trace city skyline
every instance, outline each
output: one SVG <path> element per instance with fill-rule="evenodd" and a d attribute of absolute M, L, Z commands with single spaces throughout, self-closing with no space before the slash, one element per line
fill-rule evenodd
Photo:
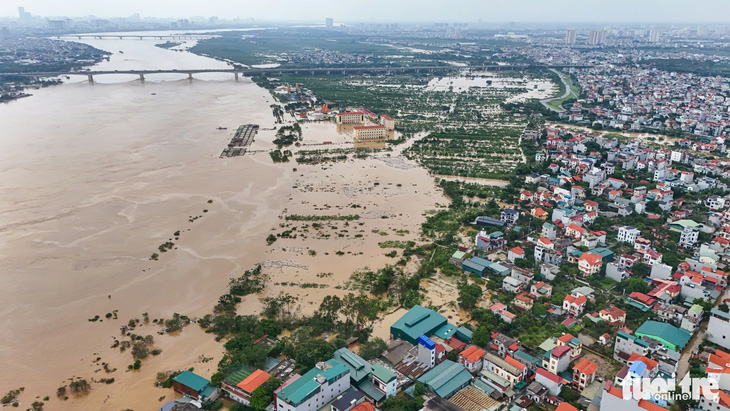
<path fill-rule="evenodd" d="M 101 18 L 124 17 L 139 13 L 141 17 L 180 18 L 218 16 L 225 19 L 237 18 L 287 22 L 324 22 L 326 17 L 331 17 L 336 22 L 445 22 L 467 22 L 482 21 L 486 23 L 522 22 L 531 23 L 726 23 L 716 17 L 730 15 L 730 2 L 718 0 L 697 0 L 690 9 L 680 0 L 661 1 L 651 0 L 640 2 L 621 0 L 608 4 L 573 0 L 552 1 L 522 0 L 510 2 L 499 0 L 480 1 L 466 0 L 454 0 L 446 10 L 442 3 L 433 0 L 415 1 L 409 0 L 395 3 L 378 0 L 366 3 L 333 4 L 320 0 L 309 1 L 306 8 L 292 0 L 275 0 L 262 3 L 247 1 L 219 0 L 208 3 L 205 7 L 166 0 L 152 2 L 137 0 L 101 3 L 89 0 L 74 0 L 61 3 L 38 0 L 28 0 L 18 3 L 7 3 L 0 5 L 0 17 L 18 17 L 18 7 L 25 7 L 26 12 L 45 17 L 82 17 L 92 15 Z"/>

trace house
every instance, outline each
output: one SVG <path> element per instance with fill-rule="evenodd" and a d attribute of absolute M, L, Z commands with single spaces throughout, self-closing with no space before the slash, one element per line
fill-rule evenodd
<path fill-rule="evenodd" d="M 578 260 L 578 267 L 580 272 L 582 276 L 587 277 L 591 275 L 599 273 L 602 265 L 602 256 L 588 252 L 584 252 Z"/>
<path fill-rule="evenodd" d="M 398 382 L 396 374 L 382 365 L 377 363 L 372 365 L 372 373 L 369 380 L 369 384 L 364 384 L 359 387 L 378 404 L 382 403 L 387 398 L 396 395 Z M 369 387 L 374 387 L 376 391 L 374 391 Z"/>
<path fill-rule="evenodd" d="M 449 360 L 445 360 L 418 378 L 417 381 L 423 383 L 426 388 L 441 398 L 448 399 L 460 390 L 471 384 L 472 380 L 472 375 L 460 364 Z"/>
<path fill-rule="evenodd" d="M 543 368 L 537 368 L 535 371 L 535 380 L 546 388 L 547 388 L 549 395 L 555 396 L 557 397 L 560 393 L 562 389 L 564 382 L 563 378 Z"/>
<path fill-rule="evenodd" d="M 552 294 L 552 286 L 541 281 L 532 284 L 530 290 L 530 294 L 534 296 L 535 298 L 539 298 L 543 297 L 550 298 Z"/>
<path fill-rule="evenodd" d="M 481 348 L 471 345 L 459 354 L 459 363 L 463 365 L 465 369 L 471 373 L 475 373 L 481 371 L 483 363 L 483 357 L 485 353 Z"/>
<path fill-rule="evenodd" d="M 581 340 L 568 333 L 564 334 L 556 340 L 557 346 L 568 346 L 571 351 L 571 361 L 581 355 L 583 344 Z"/>
<path fill-rule="evenodd" d="M 628 304 L 645 312 L 649 311 L 653 308 L 657 301 L 657 299 L 646 294 L 638 292 L 632 292 L 627 300 Z"/>
<path fill-rule="evenodd" d="M 531 211 L 531 215 L 536 218 L 542 220 L 546 220 L 548 217 L 549 213 L 544 210 L 544 209 L 540 207 L 536 207 Z"/>
<path fill-rule="evenodd" d="M 586 297 L 583 296 L 575 297 L 572 295 L 566 295 L 563 301 L 563 310 L 568 313 L 576 317 L 580 317 L 585 308 L 587 301 Z"/>
<path fill-rule="evenodd" d="M 506 380 L 511 388 L 516 384 L 523 380 L 526 372 L 526 366 L 509 356 L 502 358 L 488 351 L 484 357 L 484 370 L 491 372 Z"/>
<path fill-rule="evenodd" d="M 626 321 L 626 312 L 614 306 L 611 306 L 605 309 L 604 309 L 599 312 L 599 317 L 605 321 L 609 324 L 613 326 L 622 326 Z"/>
<path fill-rule="evenodd" d="M 596 372 L 599 365 L 585 358 L 584 357 L 573 366 L 573 385 L 580 390 L 584 390 L 586 386 L 594 381 L 596 377 Z"/>
<path fill-rule="evenodd" d="M 640 237 L 641 234 L 639 230 L 632 226 L 624 226 L 619 228 L 617 238 L 618 241 L 631 243 L 633 245 L 636 239 Z"/>
<path fill-rule="evenodd" d="M 613 358 L 619 362 L 626 363 L 632 354 L 636 353 L 640 355 L 649 355 L 650 351 L 650 344 L 643 339 L 629 334 L 623 331 L 619 331 L 616 336 L 614 348 L 614 353 Z"/>
<path fill-rule="evenodd" d="M 529 310 L 532 309 L 533 305 L 533 300 L 528 296 L 524 294 L 520 294 L 516 296 L 515 297 L 514 302 L 515 308 L 518 308 L 524 312 Z"/>
<path fill-rule="evenodd" d="M 190 371 L 186 370 L 174 377 L 172 381 L 172 387 L 174 391 L 182 394 L 187 397 L 191 398 L 200 402 L 214 401 L 219 397 L 220 393 L 218 388 L 210 385 L 210 381 Z"/>
<path fill-rule="evenodd" d="M 520 247 L 514 247 L 508 251 L 508 255 L 507 258 L 510 262 L 514 263 L 516 259 L 524 259 L 526 254 L 524 250 Z"/>
<path fill-rule="evenodd" d="M 250 397 L 255 389 L 262 385 L 264 383 L 271 377 L 270 374 L 261 370 L 257 370 L 235 385 L 229 384 L 226 381 L 222 382 L 222 388 L 228 397 L 241 404 L 250 405 Z"/>
<path fill-rule="evenodd" d="M 586 229 L 575 224 L 576 223 L 572 223 L 570 224 L 569 224 L 565 231 L 566 236 L 572 237 L 572 238 L 576 239 L 580 239 L 583 235 L 587 233 Z"/>
<path fill-rule="evenodd" d="M 559 374 L 567 369 L 571 360 L 571 348 L 565 344 L 561 346 L 557 346 L 544 354 L 542 367 L 548 371 L 555 374 Z"/>
<path fill-rule="evenodd" d="M 638 337 L 642 337 L 646 336 L 662 343 L 663 347 L 676 351 L 680 351 L 687 343 L 691 337 L 691 334 L 684 330 L 673 326 L 669 324 L 651 320 L 647 320 L 636 330 L 635 335 Z"/>
<path fill-rule="evenodd" d="M 501 212 L 500 219 L 503 222 L 509 225 L 512 225 L 517 224 L 516 223 L 519 218 L 520 213 L 517 211 L 511 208 L 506 208 Z"/>
<path fill-rule="evenodd" d="M 730 314 L 726 313 L 715 308 L 711 310 L 709 322 L 707 329 L 707 339 L 711 342 L 717 344 L 723 348 L 730 349 Z"/>
<path fill-rule="evenodd" d="M 623 389 L 615 384 L 611 380 L 605 384 L 603 393 L 601 397 L 600 406 L 599 410 L 645 411 L 668 411 L 666 407 L 666 401 L 659 399 L 648 400 L 642 398 L 638 399 L 633 396 L 629 398 L 624 398 Z M 656 404 L 658 402 L 665 405 L 664 406 Z"/>
<path fill-rule="evenodd" d="M 519 293 L 522 289 L 523 282 L 515 278 L 511 277 L 504 277 L 502 287 L 504 291 L 509 292 L 515 293 Z"/>
<path fill-rule="evenodd" d="M 327 361 L 319 363 L 305 374 L 282 385 L 274 394 L 274 402 L 277 411 L 306 411 L 320 408 L 350 388 L 350 373 L 347 367 L 335 359 L 331 359 Z"/>
<path fill-rule="evenodd" d="M 361 391 L 350 389 L 339 396 L 330 404 L 330 411 L 356 411 L 360 410 L 365 411 L 374 411 L 374 410 L 371 404 L 365 400 L 365 396 Z M 365 407 L 369 406 L 371 408 L 366 410 L 365 408 L 361 407 L 361 403 Z"/>
<path fill-rule="evenodd" d="M 683 329 L 692 334 L 697 330 L 703 318 L 703 310 L 701 305 L 694 304 L 687 312 L 683 317 L 679 328 Z"/>

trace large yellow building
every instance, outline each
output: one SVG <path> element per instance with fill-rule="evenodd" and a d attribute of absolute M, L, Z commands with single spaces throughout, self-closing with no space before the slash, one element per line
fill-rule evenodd
<path fill-rule="evenodd" d="M 378 125 L 376 126 L 358 126 L 354 128 L 354 139 L 358 141 L 384 139 L 386 136 L 386 130 L 385 126 Z"/>
<path fill-rule="evenodd" d="M 386 129 L 390 131 L 394 130 L 395 126 L 395 120 L 389 116 L 384 114 L 383 113 L 380 117 L 380 121 L 382 125 L 386 127 Z"/>
<path fill-rule="evenodd" d="M 336 119 L 338 124 L 360 124 L 364 123 L 364 114 L 361 112 L 341 112 L 336 115 Z"/>

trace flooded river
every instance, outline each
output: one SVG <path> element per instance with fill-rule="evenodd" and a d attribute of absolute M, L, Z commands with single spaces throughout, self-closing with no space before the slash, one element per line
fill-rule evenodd
<path fill-rule="evenodd" d="M 141 371 L 127 372 L 132 356 L 110 348 L 121 326 L 147 312 L 151 318 L 168 318 L 174 311 L 193 316 L 209 313 L 218 296 L 224 292 L 227 280 L 257 261 L 271 222 L 285 205 L 284 190 L 292 185 L 282 166 L 273 164 L 266 154 L 246 158 L 218 159 L 238 124 L 256 123 L 269 130 L 274 126 L 269 93 L 243 78 L 236 83 L 231 74 L 203 74 L 189 82 L 186 75 L 154 74 L 143 83 L 137 77 L 121 75 L 97 76 L 93 85 L 83 76 L 72 76 L 67 84 L 32 91 L 34 96 L 0 105 L 0 276 L 0 365 L 0 392 L 24 386 L 21 409 L 27 408 L 38 397 L 51 396 L 44 409 L 152 409 L 149 399 L 172 393 L 152 387 L 156 371 L 194 366 L 203 376 L 214 369 L 216 362 L 198 363 L 200 354 L 220 354 L 222 347 L 194 326 L 181 337 L 156 338 L 163 354 L 145 361 Z M 93 70 L 226 68 L 228 64 L 204 57 L 154 47 L 165 40 L 84 40 L 85 43 L 115 53 Z M 56 389 L 75 376 L 91 379 L 115 377 L 114 385 L 95 384 L 88 398 L 55 399 Z M 176 244 L 175 257 L 160 252 L 157 246 L 171 239 Z M 253 148 L 273 139 L 273 131 L 261 131 Z M 156 336 L 157 326 L 138 327 L 135 333 Z M 107 375 L 101 368 L 103 361 L 120 371 Z M 104 315 L 116 311 L 118 320 L 108 320 Z M 161 254 L 158 261 L 149 261 L 154 252 Z M 179 229 L 179 241 L 172 238 Z M 101 321 L 88 321 L 98 315 Z"/>

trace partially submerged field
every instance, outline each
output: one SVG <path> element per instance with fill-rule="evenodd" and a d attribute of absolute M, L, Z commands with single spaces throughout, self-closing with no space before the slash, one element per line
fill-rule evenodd
<path fill-rule="evenodd" d="M 503 110 L 500 105 L 506 101 L 521 101 L 553 94 L 556 87 L 539 73 L 526 72 L 464 72 L 440 77 L 430 73 L 421 73 L 386 75 L 284 75 L 275 80 L 274 84 L 299 84 L 313 91 L 320 100 L 331 101 L 342 107 L 362 107 L 380 114 L 388 114 L 397 120 L 397 128 L 407 139 L 419 133 L 429 133 L 427 137 L 416 141 L 405 153 L 407 157 L 419 161 L 432 175 L 505 179 L 523 158 L 518 142 L 527 122 L 523 118 L 515 117 Z"/>

